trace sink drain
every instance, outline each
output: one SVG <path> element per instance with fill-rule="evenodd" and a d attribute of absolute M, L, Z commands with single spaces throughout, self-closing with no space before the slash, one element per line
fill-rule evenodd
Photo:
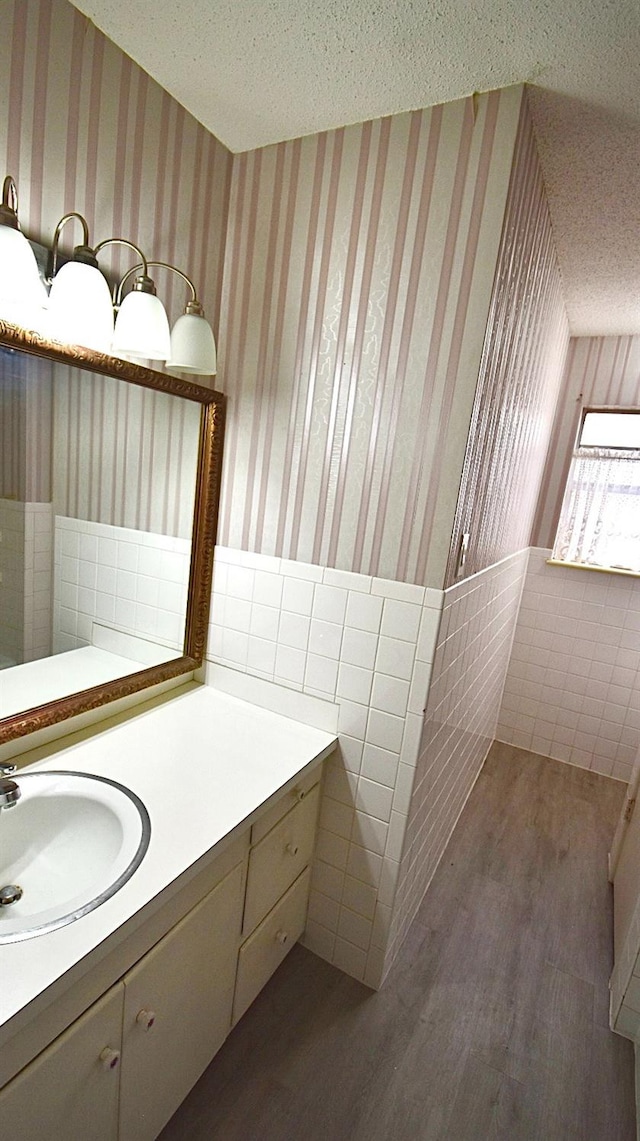
<path fill-rule="evenodd" d="M 6 885 L 0 889 L 0 907 L 7 906 L 20 900 L 23 894 L 23 889 L 17 885 Z"/>

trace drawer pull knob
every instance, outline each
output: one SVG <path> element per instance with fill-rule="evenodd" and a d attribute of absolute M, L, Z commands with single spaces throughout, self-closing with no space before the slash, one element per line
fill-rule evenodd
<path fill-rule="evenodd" d="M 141 1009 L 137 1015 L 136 1019 L 136 1023 L 140 1025 L 145 1031 L 149 1031 L 153 1026 L 157 1017 L 153 1010 Z"/>
<path fill-rule="evenodd" d="M 286 852 L 293 857 L 297 856 L 299 849 L 299 845 L 292 843 L 288 843 L 286 846 Z"/>
<path fill-rule="evenodd" d="M 276 934 L 275 938 L 277 942 L 281 944 L 281 945 L 285 945 L 288 941 L 288 933 L 280 929 Z"/>
<path fill-rule="evenodd" d="M 120 1059 L 120 1051 L 117 1050 L 110 1047 L 106 1047 L 100 1052 L 99 1059 L 103 1066 L 107 1070 L 114 1070 L 118 1066 Z"/>
<path fill-rule="evenodd" d="M 302 801 L 306 795 L 306 789 L 294 789 L 293 794 L 295 798 L 298 802 Z"/>

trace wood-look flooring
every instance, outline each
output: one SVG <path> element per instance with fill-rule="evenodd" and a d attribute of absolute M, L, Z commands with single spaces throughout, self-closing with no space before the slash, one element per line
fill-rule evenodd
<path fill-rule="evenodd" d="M 374 994 L 302 948 L 295 947 L 161 1135 L 167 1141 L 636 1141 L 632 1045 L 607 1029 L 608 979 L 612 964 L 612 918 L 606 859 L 623 796 L 622 784 L 496 742 L 493 747 L 401 953 L 381 992 Z"/>

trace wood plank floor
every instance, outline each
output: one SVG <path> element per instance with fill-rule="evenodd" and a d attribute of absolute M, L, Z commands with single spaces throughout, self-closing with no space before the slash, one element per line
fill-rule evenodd
<path fill-rule="evenodd" d="M 496 742 L 493 747 L 403 949 L 382 991 L 374 994 L 300 947 L 295 947 L 161 1135 L 163 1141 L 559 1141 L 636 1141 L 632 1045 L 607 1029 L 607 1009 L 612 940 L 611 894 L 605 860 L 623 798 L 623 785 Z"/>

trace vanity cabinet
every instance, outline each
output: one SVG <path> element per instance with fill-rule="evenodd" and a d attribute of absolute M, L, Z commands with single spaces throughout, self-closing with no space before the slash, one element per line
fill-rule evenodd
<path fill-rule="evenodd" d="M 320 768 L 316 768 L 263 813 L 261 818 L 193 881 L 201 885 L 199 899 L 193 886 L 185 892 L 187 914 L 176 912 L 176 897 L 167 906 L 163 932 L 161 912 L 130 940 L 127 969 L 120 968 L 118 981 L 0 1091 L 0 1137 L 10 1141 L 153 1141 L 218 1051 L 231 1030 L 305 929 L 312 855 L 318 810 Z"/>
<path fill-rule="evenodd" d="M 153 1141 L 224 1042 L 230 1027 L 243 900 L 244 866 L 239 864 L 131 970 L 0 1093 L 0 1135 L 10 1141 L 94 1141 Z"/>

